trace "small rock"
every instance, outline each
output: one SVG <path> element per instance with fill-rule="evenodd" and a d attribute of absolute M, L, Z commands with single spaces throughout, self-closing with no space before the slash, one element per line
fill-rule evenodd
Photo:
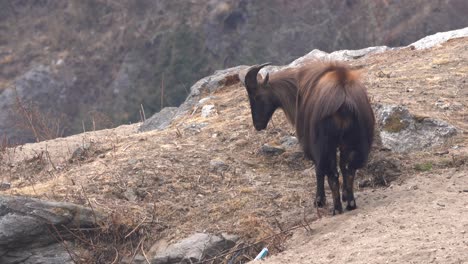
<path fill-rule="evenodd" d="M 435 106 L 439 108 L 439 109 L 446 110 L 450 109 L 451 107 L 450 103 L 446 103 L 442 98 L 440 98 L 435 102 Z"/>
<path fill-rule="evenodd" d="M 443 110 L 447 110 L 450 109 L 450 104 L 446 103 L 448 104 L 443 104 L 438 106 L 439 108 Z"/>
<path fill-rule="evenodd" d="M 5 182 L 1 182 L 0 185 L 0 191 L 6 190 L 11 188 L 11 183 Z"/>
<path fill-rule="evenodd" d="M 258 165 L 258 163 L 256 161 L 252 160 L 251 160 L 245 159 L 247 160 L 243 160 L 243 164 L 244 163 L 249 166 L 252 167 L 257 167 Z"/>
<path fill-rule="evenodd" d="M 126 162 L 130 165 L 135 165 L 138 161 L 138 159 L 130 159 Z"/>
<path fill-rule="evenodd" d="M 72 154 L 71 158 L 69 160 L 70 163 L 74 163 L 72 162 L 78 160 L 80 161 L 84 161 L 88 155 L 88 152 L 90 148 L 90 144 L 83 144 L 83 146 L 78 147 Z"/>
<path fill-rule="evenodd" d="M 386 73 L 380 70 L 377 74 L 377 77 L 382 78 L 390 78 L 391 73 L 390 75 L 390 73 Z"/>
<path fill-rule="evenodd" d="M 157 247 L 156 254 L 150 261 L 151 263 L 156 264 L 188 263 L 199 262 L 214 257 L 227 250 L 235 246 L 238 237 L 236 236 L 215 235 L 203 233 L 196 233 L 191 236 L 171 245 L 166 246 L 162 245 Z"/>
<path fill-rule="evenodd" d="M 241 147 L 245 146 L 249 143 L 248 141 L 244 139 L 239 139 L 241 140 L 236 141 L 235 145 Z"/>
<path fill-rule="evenodd" d="M 133 202 L 138 200 L 137 194 L 136 194 L 134 189 L 127 189 L 123 194 L 123 195 L 128 201 L 132 201 Z"/>
<path fill-rule="evenodd" d="M 452 108 L 450 109 L 456 111 L 460 110 L 463 110 L 464 106 L 464 105 L 458 102 L 453 102 L 450 108 Z"/>
<path fill-rule="evenodd" d="M 260 151 L 262 154 L 270 156 L 277 155 L 279 155 L 285 152 L 285 150 L 283 147 L 279 146 L 275 146 L 267 144 L 265 144 L 261 147 Z"/>
<path fill-rule="evenodd" d="M 304 170 L 303 170 L 301 174 L 306 177 L 309 177 L 313 175 L 313 168 L 309 168 Z"/>
<path fill-rule="evenodd" d="M 207 123 L 204 122 L 200 123 L 192 123 L 184 127 L 184 130 L 195 134 L 200 133 L 202 128 L 206 127 L 209 124 Z"/>
<path fill-rule="evenodd" d="M 449 150 L 444 150 L 446 151 L 439 151 L 434 153 L 434 155 L 441 156 L 448 154 L 449 154 Z"/>
<path fill-rule="evenodd" d="M 205 118 L 209 117 L 215 114 L 216 112 L 215 106 L 213 105 L 205 105 L 202 108 L 201 115 L 204 119 Z"/>
<path fill-rule="evenodd" d="M 223 160 L 219 159 L 214 159 L 210 161 L 210 171 L 213 172 L 222 172 L 228 170 L 229 167 Z"/>
<path fill-rule="evenodd" d="M 297 145 L 298 143 L 298 139 L 296 137 L 292 136 L 283 136 L 285 137 L 281 138 L 281 144 L 286 148 L 291 148 Z"/>

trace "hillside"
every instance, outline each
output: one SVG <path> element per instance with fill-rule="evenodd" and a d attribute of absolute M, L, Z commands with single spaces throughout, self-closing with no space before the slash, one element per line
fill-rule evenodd
<path fill-rule="evenodd" d="M 315 48 L 327 51 L 343 49 L 356 49 L 375 45 L 403 46 L 429 34 L 468 26 L 468 6 L 464 0 L 418 0 L 408 1 L 368 0 L 362 1 L 322 0 L 271 0 L 267 2 L 240 0 L 185 1 L 119 0 L 79 0 L 61 1 L 49 0 L 33 1 L 13 0 L 0 2 L 0 135 L 8 137 L 12 143 L 32 142 L 97 129 L 111 128 L 118 125 L 141 121 L 141 108 L 149 116 L 166 106 L 177 106 L 185 100 L 192 83 L 218 69 L 264 61 L 285 64 Z M 33 113 L 38 116 L 35 120 L 45 116 L 47 132 L 37 137 L 26 119 Z M 27 115 L 16 104 L 16 94 L 29 110 Z M 41 121 L 33 126 L 42 126 Z"/>
<path fill-rule="evenodd" d="M 94 131 L 59 139 L 3 149 L 0 164 L 1 195 L 17 195 L 82 204 L 109 215 L 96 234 L 79 236 L 75 241 L 79 258 L 84 263 L 91 261 L 109 263 L 113 260 L 128 261 L 138 253 L 151 257 L 166 244 L 171 244 L 197 232 L 216 234 L 226 233 L 239 236 L 238 248 L 258 241 L 262 242 L 245 249 L 237 260 L 244 262 L 255 255 L 263 246 L 269 246 L 271 256 L 267 263 L 380 263 L 384 261 L 402 263 L 466 263 L 468 240 L 468 167 L 468 114 L 468 87 L 466 82 L 468 70 L 468 38 L 457 38 L 428 49 L 403 48 L 368 55 L 349 62 L 365 71 L 364 80 L 374 104 L 395 104 L 405 106 L 415 115 L 444 121 L 457 127 L 459 133 L 442 145 L 417 151 L 397 153 L 376 145 L 370 163 L 380 169 L 376 172 L 369 168 L 359 172 L 357 196 L 358 210 L 331 217 L 327 209 L 317 211 L 312 205 L 315 182 L 311 162 L 304 160 L 297 143 L 282 147 L 284 153 L 270 155 L 261 149 L 263 145 L 281 146 L 295 134 L 280 110 L 266 131 L 256 132 L 252 125 L 246 92 L 234 73 L 212 92 L 201 90 L 198 98 L 208 98 L 179 117 L 166 129 L 159 131 L 137 132 L 140 124 L 122 126 L 112 129 Z M 201 115 L 203 105 L 213 105 L 215 111 L 205 117 Z M 226 263 L 235 254 L 228 254 L 214 263 Z M 384 183 L 374 180 L 379 177 L 384 177 Z"/>

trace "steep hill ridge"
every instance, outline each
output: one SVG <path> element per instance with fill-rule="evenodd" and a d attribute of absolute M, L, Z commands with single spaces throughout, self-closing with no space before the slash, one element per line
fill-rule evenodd
<path fill-rule="evenodd" d="M 277 64 L 287 63 L 315 48 L 327 51 L 343 49 L 354 49 L 378 45 L 399 46 L 408 44 L 426 35 L 468 26 L 468 6 L 465 0 L 423 0 L 403 1 L 375 0 L 356 1 L 328 0 L 271 0 L 267 2 L 239 0 L 181 1 L 80 0 L 60 1 L 48 0 L 34 1 L 13 0 L 1 2 L 0 15 L 0 92 L 18 88 L 21 101 L 35 103 L 41 112 L 57 122 L 47 138 L 83 132 L 83 125 L 86 130 L 109 128 L 117 125 L 140 121 L 140 108 L 144 108 L 148 116 L 158 111 L 164 106 L 177 106 L 183 102 L 192 83 L 218 69 L 244 64 L 253 64 L 259 61 L 271 61 Z M 12 141 L 36 141 L 33 132 L 24 128 L 14 100 L 0 96 L 0 135 L 10 137 Z M 162 94 L 161 87 L 166 87 Z"/>

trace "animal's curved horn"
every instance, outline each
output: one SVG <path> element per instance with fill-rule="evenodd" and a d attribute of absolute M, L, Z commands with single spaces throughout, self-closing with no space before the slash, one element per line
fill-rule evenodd
<path fill-rule="evenodd" d="M 254 91 L 257 87 L 258 86 L 257 79 L 258 72 L 264 67 L 271 64 L 272 63 L 266 63 L 259 65 L 255 65 L 249 68 L 245 76 L 245 80 L 244 83 L 248 91 Z"/>
<path fill-rule="evenodd" d="M 269 73 L 267 73 L 263 82 L 263 86 L 266 86 L 269 80 Z"/>

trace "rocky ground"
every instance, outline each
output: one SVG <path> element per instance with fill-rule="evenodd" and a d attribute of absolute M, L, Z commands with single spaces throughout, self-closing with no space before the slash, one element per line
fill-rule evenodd
<path fill-rule="evenodd" d="M 208 263 L 227 263 L 231 258 L 243 263 L 250 260 L 266 245 L 270 251 L 268 263 L 380 263 L 384 262 L 409 263 L 466 263 L 468 259 L 468 178 L 467 110 L 468 100 L 468 38 L 459 38 L 429 49 L 419 50 L 410 47 L 362 57 L 349 63 L 364 70 L 364 79 L 374 104 L 393 104 L 407 107 L 410 112 L 422 120 L 429 117 L 449 123 L 458 128 L 458 134 L 439 146 L 416 151 L 398 153 L 376 144 L 370 163 L 373 167 L 360 172 L 356 188 L 358 210 L 331 217 L 327 209 L 316 210 L 313 206 L 315 179 L 311 162 L 304 160 L 294 137 L 294 132 L 281 111 L 276 112 L 266 132 L 256 132 L 252 125 L 246 91 L 233 74 L 211 93 L 202 90 L 199 98 L 207 98 L 192 106 L 166 129 L 159 131 L 138 132 L 139 124 L 118 127 L 114 129 L 95 131 L 60 139 L 2 149 L 0 163 L 0 195 L 17 195 L 81 204 L 109 216 L 96 230 L 74 232 L 77 249 L 75 260 L 87 263 L 94 261 L 105 263 L 150 258 L 163 248 L 194 233 L 233 234 L 238 236 L 236 249 L 251 245 L 239 254 L 229 253 Z"/>

